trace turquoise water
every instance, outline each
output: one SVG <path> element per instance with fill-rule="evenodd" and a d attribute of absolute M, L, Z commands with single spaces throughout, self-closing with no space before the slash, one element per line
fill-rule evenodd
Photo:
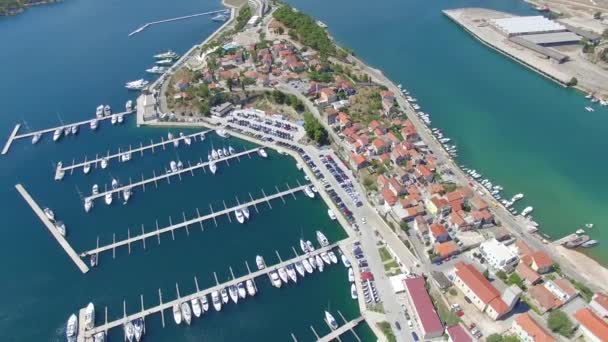
<path fill-rule="evenodd" d="M 205 159 L 210 148 L 229 144 L 240 150 L 251 148 L 252 144 L 235 139 L 224 140 L 211 133 L 203 143 L 146 153 L 144 159 L 137 155 L 128 163 L 112 163 L 106 171 L 94 170 L 86 176 L 79 169 L 60 182 L 53 181 L 53 164 L 60 160 L 67 163 L 106 152 L 159 140 L 168 133 L 168 129 L 136 128 L 131 116 L 121 128 L 103 122 L 96 133 L 83 126 L 78 137 L 67 137 L 55 145 L 47 134 L 37 146 L 31 146 L 29 139 L 15 142 L 8 155 L 1 157 L 0 186 L 4 191 L 1 213 L 5 223 L 0 229 L 0 266 L 3 276 L 0 288 L 0 341 L 61 341 L 65 339 L 65 322 L 68 316 L 92 300 L 96 305 L 100 324 L 105 306 L 111 319 L 122 316 L 123 299 L 129 312 L 138 311 L 141 294 L 147 307 L 158 303 L 158 290 L 162 289 L 164 301 L 175 298 L 177 282 L 182 295 L 193 292 L 195 275 L 201 288 L 214 284 L 214 271 L 221 282 L 230 276 L 229 267 L 239 276 L 246 273 L 245 260 L 253 267 L 257 253 L 263 255 L 270 264 L 276 262 L 275 250 L 288 259 L 301 236 L 313 240 L 315 229 L 323 229 L 332 241 L 344 238 L 346 233 L 327 217 L 325 204 L 319 199 L 311 200 L 302 195 L 272 202 L 273 210 L 262 204 L 247 224 L 230 223 L 225 217 L 204 223 L 204 231 L 197 225 L 175 232 L 175 242 L 170 234 L 147 240 L 145 251 L 141 243 L 133 244 L 130 256 L 126 247 L 118 249 L 114 260 L 111 252 L 100 256 L 100 266 L 83 276 L 59 247 L 13 187 L 20 182 L 41 206 L 51 206 L 57 217 L 66 223 L 70 242 L 77 252 L 94 248 L 98 237 L 102 245 L 111 242 L 113 233 L 118 240 L 140 232 L 142 224 L 148 232 L 158 220 L 160 227 L 194 216 L 198 207 L 203 214 L 222 208 L 261 194 L 261 189 L 268 193 L 305 181 L 292 159 L 271 152 L 267 161 L 255 156 L 221 165 L 215 177 L 200 172 L 154 186 L 136 190 L 127 206 L 117 200 L 109 207 L 99 200 L 89 215 L 84 212 L 80 195 L 90 193 L 92 184 L 109 185 L 113 176 L 125 184 L 167 169 L 170 160 L 180 160 L 194 164 L 201 158 Z M 109 103 L 116 110 L 122 110 L 125 101 L 136 96 L 123 88 L 124 82 L 147 76 L 144 71 L 153 64 L 152 55 L 170 48 L 182 53 L 214 31 L 219 24 L 203 18 L 152 27 L 130 38 L 127 34 L 145 22 L 222 8 L 217 1 L 97 1 L 71 0 L 57 5 L 36 7 L 19 16 L 0 19 L 0 41 L 4 44 L 0 57 L 2 106 L 0 110 L 0 131 L 8 135 L 16 123 L 25 120 L 30 128 L 37 129 L 91 118 L 98 103 Z M 216 341 L 242 340 L 242 335 L 253 341 L 288 340 L 293 332 L 301 341 L 313 340 L 310 324 L 321 334 L 329 332 L 322 320 L 323 309 L 340 310 L 349 320 L 358 316 L 357 304 L 350 298 L 346 269 L 336 266 L 281 290 L 273 289 L 266 278 L 258 281 L 260 292 L 256 297 L 196 320 L 191 327 L 176 327 L 167 311 L 167 328 L 161 329 L 159 314 L 147 321 L 147 340 L 168 341 L 211 340 Z M 365 341 L 370 339 L 370 329 L 364 325 L 357 329 Z M 110 333 L 111 340 L 122 340 L 121 328 Z"/>
<path fill-rule="evenodd" d="M 486 7 L 523 15 L 536 14 L 522 1 L 473 0 L 435 1 L 350 1 L 292 0 L 291 3 L 326 23 L 336 40 L 354 50 L 360 58 L 380 69 L 396 83 L 401 83 L 418 99 L 423 111 L 431 114 L 433 126 L 441 128 L 459 147 L 459 163 L 477 169 L 496 184 L 501 184 L 509 196 L 522 191 L 526 197 L 519 206 L 535 206 L 533 216 L 542 226 L 542 232 L 556 238 L 572 232 L 586 222 L 593 222 L 597 226 L 589 234 L 602 243 L 608 240 L 607 189 L 605 179 L 608 161 L 605 157 L 608 132 L 608 110 L 595 105 L 595 113 L 588 113 L 583 109 L 590 103 L 575 90 L 563 88 L 484 46 L 442 14 L 441 9 L 465 7 Z M 588 252 L 604 264 L 608 261 L 608 249 L 597 247 Z"/>

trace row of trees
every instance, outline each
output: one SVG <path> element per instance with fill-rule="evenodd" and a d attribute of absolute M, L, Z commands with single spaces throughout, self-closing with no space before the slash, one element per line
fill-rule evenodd
<path fill-rule="evenodd" d="M 309 111 L 303 114 L 304 120 L 304 126 L 307 136 L 318 144 L 321 145 L 325 145 L 329 142 L 328 139 L 328 133 L 322 125 Z"/>
<path fill-rule="evenodd" d="M 325 30 L 317 25 L 313 18 L 303 13 L 294 11 L 290 6 L 285 5 L 274 12 L 273 17 L 290 29 L 289 34 L 303 44 L 318 51 L 321 55 L 328 56 L 332 56 L 336 54 L 336 49 L 333 43 L 329 38 Z"/>
<path fill-rule="evenodd" d="M 238 14 L 236 18 L 235 30 L 240 31 L 247 23 L 252 16 L 252 12 L 251 8 L 247 5 L 240 9 Z"/>
<path fill-rule="evenodd" d="M 285 104 L 290 106 L 296 110 L 296 111 L 301 112 L 305 109 L 305 107 L 302 101 L 298 99 L 296 95 L 290 94 L 286 94 L 278 90 L 274 90 L 271 92 L 266 93 L 267 98 L 278 104 Z"/>

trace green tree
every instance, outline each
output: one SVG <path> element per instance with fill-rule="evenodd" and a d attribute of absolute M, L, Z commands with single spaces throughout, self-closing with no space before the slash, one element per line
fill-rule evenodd
<path fill-rule="evenodd" d="M 497 334 L 490 334 L 486 339 L 487 342 L 503 342 L 503 337 L 501 335 Z"/>
<path fill-rule="evenodd" d="M 548 319 L 548 326 L 552 332 L 556 332 L 563 336 L 567 337 L 571 337 L 573 333 L 573 327 L 574 327 L 572 322 L 569 318 L 563 311 L 559 310 L 555 310 L 550 313 Z"/>
<path fill-rule="evenodd" d="M 484 269 L 483 275 L 486 279 L 490 279 L 490 277 L 488 269 L 486 269 L 485 271 Z"/>
<path fill-rule="evenodd" d="M 228 78 L 226 81 L 226 84 L 230 92 L 231 90 L 232 92 L 232 89 L 234 82 L 232 78 Z"/>
<path fill-rule="evenodd" d="M 307 111 L 304 115 L 304 127 L 308 137 L 313 140 L 320 145 L 324 145 L 328 143 L 328 134 L 320 122 L 314 118 L 312 114 Z"/>
<path fill-rule="evenodd" d="M 515 273 L 512 273 L 509 277 L 508 279 L 508 283 L 514 285 L 515 285 L 523 289 L 524 287 L 524 283 L 520 276 Z"/>
<path fill-rule="evenodd" d="M 286 95 L 282 92 L 278 90 L 273 90 L 271 95 L 274 102 L 280 104 L 284 104 L 286 99 Z"/>
<path fill-rule="evenodd" d="M 329 38 L 325 30 L 317 25 L 314 19 L 307 15 L 299 11 L 294 11 L 290 6 L 284 5 L 276 10 L 273 14 L 273 17 L 284 25 L 289 29 L 289 35 L 293 38 L 301 42 L 303 45 L 308 46 L 318 51 L 321 55 L 330 56 L 334 56 L 336 53 L 336 49 L 333 43 Z"/>
<path fill-rule="evenodd" d="M 208 102 L 206 101 L 202 101 L 199 105 L 199 107 L 198 108 L 200 113 L 205 116 L 209 116 L 210 114 L 210 107 Z"/>
<path fill-rule="evenodd" d="M 602 16 L 602 12 L 598 11 L 596 12 L 595 12 L 593 17 L 595 18 L 593 19 L 600 20 Z"/>
<path fill-rule="evenodd" d="M 500 270 L 496 272 L 496 276 L 502 280 L 505 281 L 507 280 L 507 276 L 505 272 Z"/>
<path fill-rule="evenodd" d="M 568 81 L 567 85 L 570 86 L 576 86 L 578 83 L 578 81 L 576 77 L 572 77 L 570 81 Z"/>

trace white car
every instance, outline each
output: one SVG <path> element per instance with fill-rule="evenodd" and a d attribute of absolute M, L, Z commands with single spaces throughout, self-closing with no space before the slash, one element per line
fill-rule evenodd
<path fill-rule="evenodd" d="M 363 224 L 366 224 L 367 222 L 365 217 L 361 217 L 363 218 L 361 220 Z"/>
<path fill-rule="evenodd" d="M 412 329 L 413 329 L 413 324 L 411 320 L 408 320 L 407 323 L 409 328 Z"/>

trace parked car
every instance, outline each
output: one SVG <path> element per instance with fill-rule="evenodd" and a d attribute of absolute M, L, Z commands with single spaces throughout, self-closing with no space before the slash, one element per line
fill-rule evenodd
<path fill-rule="evenodd" d="M 416 342 L 420 341 L 419 340 L 419 339 L 416 333 L 412 331 L 411 333 L 412 335 L 413 340 Z"/>

